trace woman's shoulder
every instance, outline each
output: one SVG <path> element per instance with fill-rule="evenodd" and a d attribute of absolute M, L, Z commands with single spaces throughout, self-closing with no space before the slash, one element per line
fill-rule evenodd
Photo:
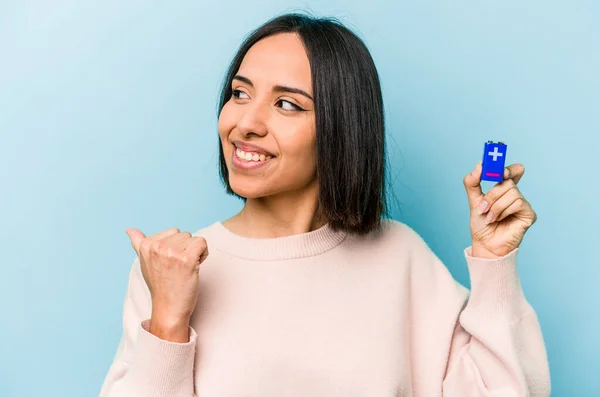
<path fill-rule="evenodd" d="M 420 233 L 406 223 L 399 221 L 390 219 L 385 221 L 385 225 L 382 225 L 382 231 L 379 243 L 375 244 L 379 249 L 390 257 L 394 257 L 398 261 L 410 267 L 415 275 L 415 279 L 432 280 L 436 277 L 440 277 L 448 280 L 452 279 L 452 276 L 447 268 Z"/>
<path fill-rule="evenodd" d="M 419 243 L 423 242 L 421 235 L 416 230 L 406 223 L 402 221 L 390 218 L 382 219 L 380 230 L 374 233 L 374 237 L 380 239 L 390 239 L 396 242 Z"/>
<path fill-rule="evenodd" d="M 389 218 L 385 218 L 381 220 L 381 226 L 377 229 L 363 236 L 349 236 L 348 242 L 352 245 L 381 249 L 388 251 L 405 254 L 415 250 L 420 251 L 427 246 L 421 235 L 405 222 Z"/>
<path fill-rule="evenodd" d="M 204 226 L 192 233 L 191 232 L 192 236 L 196 237 L 200 237 L 207 238 L 210 236 L 214 235 L 220 225 L 220 221 L 215 221 L 215 222 L 208 224 Z"/>

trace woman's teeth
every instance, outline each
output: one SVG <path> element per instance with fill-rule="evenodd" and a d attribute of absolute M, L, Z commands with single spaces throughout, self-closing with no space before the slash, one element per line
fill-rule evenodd
<path fill-rule="evenodd" d="M 259 161 L 263 162 L 271 158 L 273 156 L 266 156 L 263 154 L 261 154 L 253 152 L 245 152 L 242 150 L 238 148 L 237 147 L 235 152 L 237 157 L 242 160 L 245 161 Z"/>

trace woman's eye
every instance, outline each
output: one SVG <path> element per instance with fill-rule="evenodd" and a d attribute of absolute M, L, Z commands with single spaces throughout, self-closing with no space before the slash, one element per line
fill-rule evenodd
<path fill-rule="evenodd" d="M 246 93 L 240 90 L 234 89 L 232 91 L 232 96 L 234 96 L 236 98 L 243 99 L 247 99 L 247 97 L 248 97 Z M 246 97 L 241 97 L 244 96 Z"/>
<path fill-rule="evenodd" d="M 281 108 L 285 110 L 294 111 L 302 111 L 303 109 L 289 101 L 284 100 L 280 100 L 279 103 L 282 103 Z"/>

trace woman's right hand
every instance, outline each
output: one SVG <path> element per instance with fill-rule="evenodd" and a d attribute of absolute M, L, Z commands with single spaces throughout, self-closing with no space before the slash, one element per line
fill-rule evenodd
<path fill-rule="evenodd" d="M 188 232 L 182 232 L 177 228 L 170 228 L 147 238 L 139 229 L 127 228 L 126 232 L 139 259 L 143 276 L 151 294 L 152 304 L 152 314 L 150 324 L 150 332 L 162 339 L 184 343 L 189 341 L 189 322 L 196 305 L 199 293 L 199 267 L 209 254 L 205 239 L 201 237 L 194 237 Z"/>

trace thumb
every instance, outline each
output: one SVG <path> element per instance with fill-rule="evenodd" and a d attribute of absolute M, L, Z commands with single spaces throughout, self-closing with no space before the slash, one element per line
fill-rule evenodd
<path fill-rule="evenodd" d="M 137 229 L 133 228 L 127 228 L 125 231 L 128 236 L 129 236 L 131 243 L 132 246 L 139 258 L 139 246 L 142 240 L 146 238 L 146 236 L 142 232 Z"/>
<path fill-rule="evenodd" d="M 482 162 L 480 161 L 475 167 L 472 172 L 465 176 L 463 181 L 471 210 L 478 205 L 482 198 L 483 194 L 481 186 L 481 182 Z"/>

